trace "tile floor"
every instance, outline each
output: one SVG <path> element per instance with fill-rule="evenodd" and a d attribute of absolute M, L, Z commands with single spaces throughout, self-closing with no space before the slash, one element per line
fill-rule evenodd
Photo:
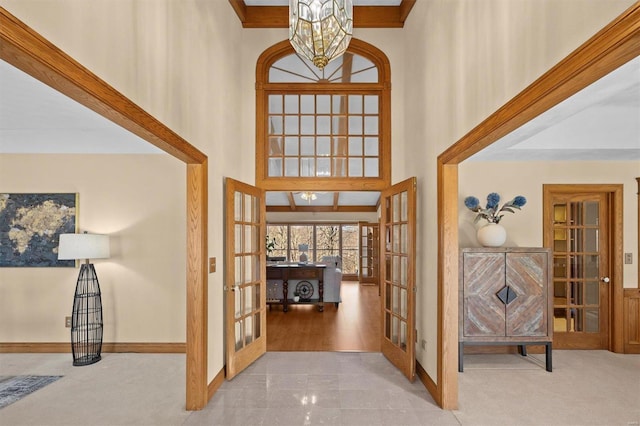
<path fill-rule="evenodd" d="M 379 353 L 301 352 L 269 352 L 234 380 L 224 383 L 204 411 L 191 414 L 185 425 L 318 425 L 460 425 L 453 413 L 439 409 L 420 381 L 411 383 Z"/>
<path fill-rule="evenodd" d="M 411 384 L 379 353 L 317 352 L 269 352 L 233 380 L 225 382 L 202 411 L 192 412 L 185 411 L 185 356 L 178 354 L 158 354 L 106 353 L 98 364 L 73 368 L 70 354 L 0 354 L 0 376 L 27 374 L 36 375 L 62 375 L 59 380 L 0 410 L 0 426 L 36 425 L 93 426 L 147 425 L 151 426 L 206 425 L 419 425 L 527 425 L 538 426 L 563 425 L 640 426 L 640 355 L 624 355 L 603 351 L 554 351 L 554 372 L 544 371 L 544 355 L 465 355 L 465 372 L 459 375 L 459 410 L 447 411 L 438 408 L 419 381 Z"/>

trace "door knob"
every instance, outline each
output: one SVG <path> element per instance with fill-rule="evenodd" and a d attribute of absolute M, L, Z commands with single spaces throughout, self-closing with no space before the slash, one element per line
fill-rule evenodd
<path fill-rule="evenodd" d="M 610 282 L 610 278 L 608 277 L 603 277 L 602 276 L 601 281 L 605 283 L 609 283 Z"/>

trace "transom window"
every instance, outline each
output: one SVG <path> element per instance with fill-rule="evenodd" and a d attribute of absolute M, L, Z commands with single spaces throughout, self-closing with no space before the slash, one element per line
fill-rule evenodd
<path fill-rule="evenodd" d="M 362 188 L 362 182 L 354 184 L 353 179 L 366 180 L 369 189 L 381 189 L 389 184 L 390 177 L 389 106 L 388 61 L 382 52 L 363 42 L 353 39 L 350 48 L 344 55 L 328 64 L 322 71 L 309 61 L 297 55 L 289 45 L 281 43 L 267 50 L 258 61 L 257 80 L 257 133 L 256 156 L 257 166 L 256 183 L 266 189 L 291 188 L 312 180 L 315 187 L 325 181 L 335 189 Z"/>

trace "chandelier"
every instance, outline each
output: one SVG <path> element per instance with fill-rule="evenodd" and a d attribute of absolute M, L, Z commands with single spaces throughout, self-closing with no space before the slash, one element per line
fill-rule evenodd
<path fill-rule="evenodd" d="M 323 69 L 327 63 L 343 54 L 347 48 L 353 32 L 353 7 L 352 0 L 290 0 L 289 11 L 290 29 L 290 35 L 289 39 L 296 52 L 312 61 L 318 68 Z"/>
<path fill-rule="evenodd" d="M 308 192 L 302 192 L 301 195 L 300 195 L 303 200 L 309 201 L 309 203 L 313 200 L 317 200 L 317 196 L 314 192 L 310 192 L 306 191 Z"/>

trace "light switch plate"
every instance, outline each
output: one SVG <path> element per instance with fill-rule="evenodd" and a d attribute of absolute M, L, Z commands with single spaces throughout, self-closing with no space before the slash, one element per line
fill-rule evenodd
<path fill-rule="evenodd" d="M 214 273 L 216 270 L 216 259 L 215 257 L 211 257 L 210 259 L 209 257 L 209 273 Z"/>
<path fill-rule="evenodd" d="M 633 258 L 632 253 L 625 253 L 624 258 L 624 263 L 627 264 L 632 264 L 633 262 Z"/>

